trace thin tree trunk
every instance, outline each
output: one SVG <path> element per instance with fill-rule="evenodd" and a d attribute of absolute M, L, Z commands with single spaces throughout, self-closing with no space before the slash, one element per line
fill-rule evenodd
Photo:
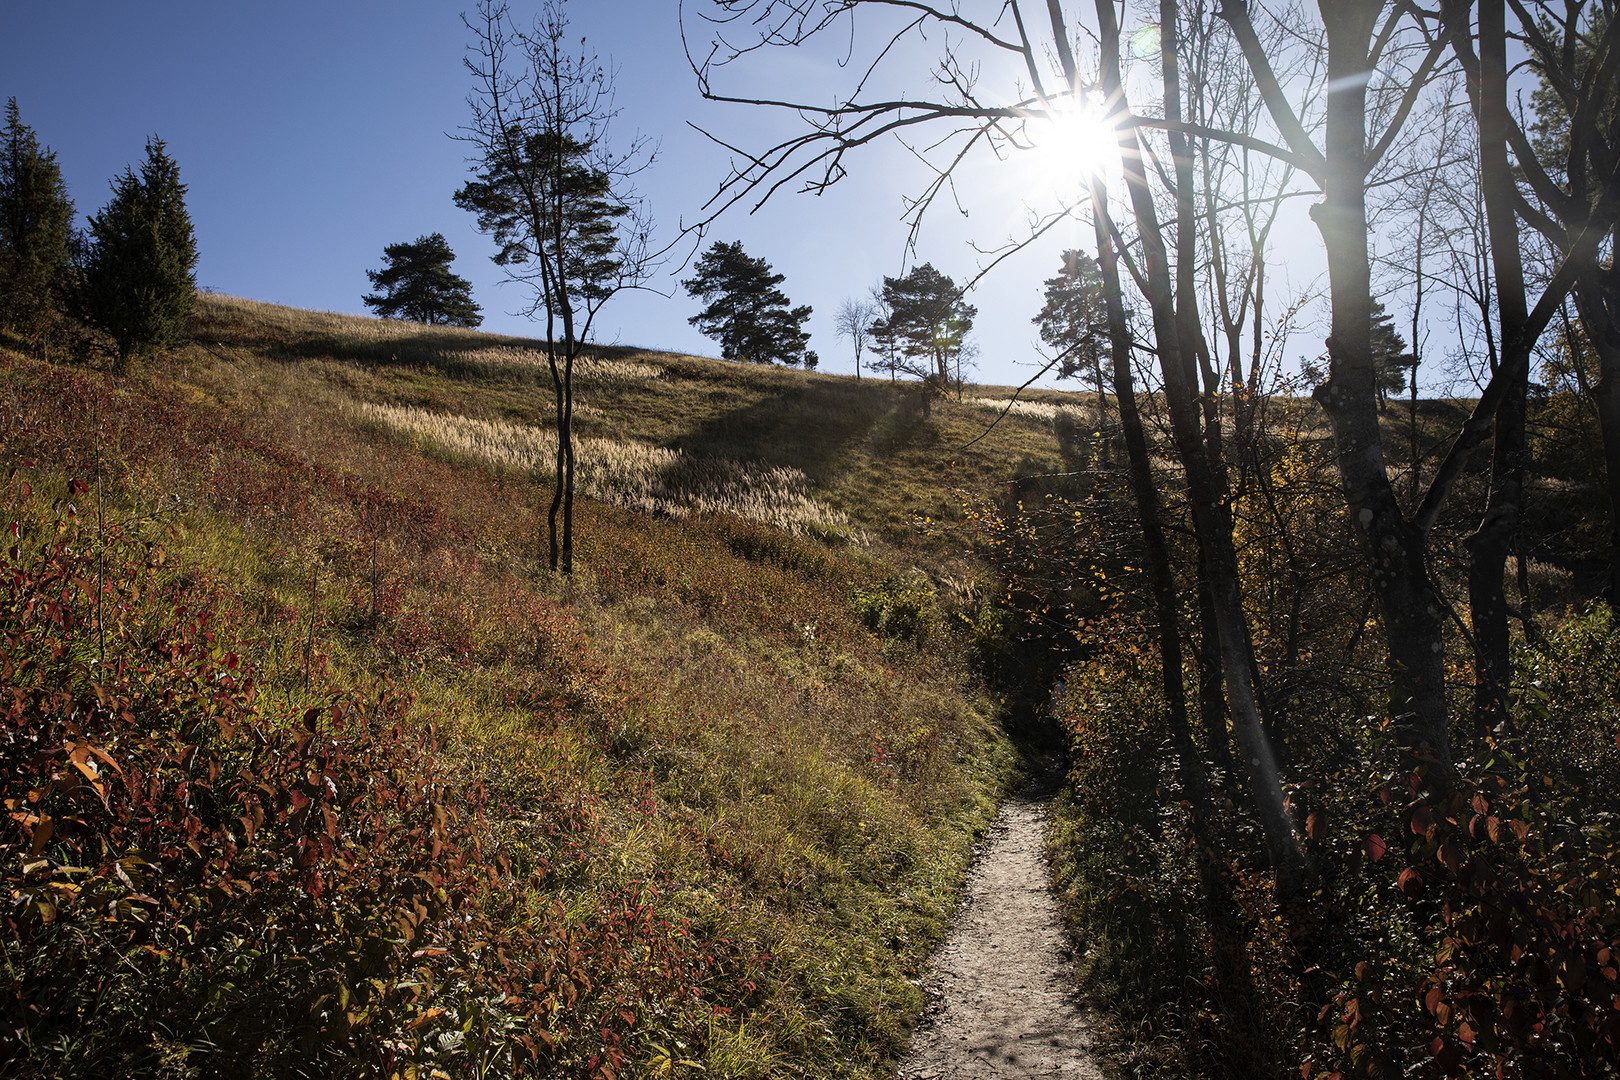
<path fill-rule="evenodd" d="M 1468 586 L 1475 644 L 1474 728 L 1477 738 L 1508 720 L 1507 699 L 1511 669 L 1509 626 L 1505 587 L 1506 560 L 1517 538 L 1522 505 L 1526 446 L 1526 404 L 1530 342 L 1523 335 L 1528 315 L 1515 201 L 1517 191 L 1507 152 L 1508 103 L 1504 0 L 1482 0 L 1479 6 L 1479 75 L 1472 94 L 1480 140 L 1481 182 L 1494 273 L 1497 283 L 1497 308 L 1503 349 L 1522 349 L 1524 356 L 1503 355 L 1502 362 L 1512 374 L 1508 393 L 1496 413 L 1490 492 L 1480 527 L 1466 540 L 1469 554 Z M 1454 40 L 1467 34 L 1467 8 L 1453 0 L 1443 8 Z"/>
<path fill-rule="evenodd" d="M 1285 807 L 1275 757 L 1265 735 L 1250 673 L 1251 645 L 1242 605 L 1230 516 L 1201 430 L 1196 394 L 1190 375 L 1195 369 L 1191 344 L 1183 341 L 1170 270 L 1137 134 L 1131 127 L 1117 128 L 1125 178 L 1143 247 L 1154 330 L 1175 446 L 1186 476 L 1199 545 L 1205 554 L 1227 696 L 1237 738 L 1249 767 L 1251 798 L 1280 896 L 1287 907 L 1309 896 L 1309 868 Z M 1117 25 L 1111 0 L 1097 0 L 1096 9 L 1102 33 L 1102 76 L 1104 95 L 1115 110 L 1128 110 L 1120 76 Z"/>
<path fill-rule="evenodd" d="M 1610 607 L 1620 612 L 1620 269 L 1612 266 L 1590 270 L 1576 282 L 1574 296 L 1582 327 L 1598 358 L 1599 378 L 1591 394 L 1599 425 L 1605 461 L 1605 485 L 1610 504 L 1609 561 L 1606 597 Z"/>
<path fill-rule="evenodd" d="M 1365 191 L 1366 157 L 1365 67 L 1371 33 L 1382 6 L 1377 0 L 1320 0 L 1328 43 L 1328 99 L 1323 201 L 1311 210 L 1326 248 L 1332 301 L 1329 380 L 1314 392 L 1331 423 L 1339 458 L 1343 492 L 1359 541 L 1368 560 L 1382 611 L 1390 668 L 1389 710 L 1400 742 L 1416 764 L 1427 765 L 1434 781 L 1444 787 L 1454 770 L 1449 733 L 1445 673 L 1443 606 L 1432 588 L 1427 559 L 1427 536 L 1401 513 L 1382 452 L 1375 373 L 1370 344 L 1371 288 Z"/>
<path fill-rule="evenodd" d="M 1178 774 L 1191 811 L 1190 823 L 1211 934 L 1216 983 L 1223 996 L 1239 1004 L 1234 1013 L 1253 1016 L 1257 1010 L 1241 1007 L 1255 996 L 1245 936 L 1234 922 L 1231 884 L 1215 830 L 1215 805 L 1206 767 L 1188 720 L 1175 578 L 1162 521 L 1162 511 L 1136 395 L 1130 361 L 1131 341 L 1124 308 L 1116 253 L 1105 225 L 1108 203 L 1106 189 L 1094 178 L 1091 189 L 1096 226 L 1098 262 L 1102 276 L 1109 331 L 1113 386 L 1127 453 L 1128 473 L 1139 516 L 1158 628 L 1162 691 L 1165 698 L 1167 723 L 1178 757 Z"/>

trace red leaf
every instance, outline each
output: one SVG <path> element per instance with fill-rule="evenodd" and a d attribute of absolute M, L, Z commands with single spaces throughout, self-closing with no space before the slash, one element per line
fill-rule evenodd
<path fill-rule="evenodd" d="M 1376 834 L 1368 833 L 1364 840 L 1364 846 L 1367 854 L 1375 862 L 1381 859 L 1387 852 L 1387 845 L 1383 838 Z"/>
<path fill-rule="evenodd" d="M 1424 806 L 1413 812 L 1410 823 L 1411 832 L 1419 836 L 1425 836 L 1433 826 L 1434 820 L 1431 808 Z"/>
<path fill-rule="evenodd" d="M 1415 868 L 1409 867 L 1401 872 L 1397 880 L 1397 884 L 1401 891 L 1409 897 L 1415 897 L 1421 893 L 1423 885 L 1422 879 Z"/>

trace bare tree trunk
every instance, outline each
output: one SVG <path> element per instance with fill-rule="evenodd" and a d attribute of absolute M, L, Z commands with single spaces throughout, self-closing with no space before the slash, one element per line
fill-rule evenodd
<path fill-rule="evenodd" d="M 1378 398 L 1371 348 L 1371 280 L 1365 190 L 1367 164 L 1366 93 L 1368 60 L 1373 31 L 1383 4 L 1378 0 L 1319 0 L 1326 35 L 1328 84 L 1325 152 L 1318 151 L 1286 102 L 1241 0 L 1225 0 L 1220 13 L 1234 31 L 1269 108 L 1289 144 L 1322 183 L 1323 199 L 1311 212 L 1325 243 L 1332 304 L 1328 379 L 1314 392 L 1333 429 L 1344 497 L 1381 606 L 1390 667 L 1389 710 L 1401 745 L 1416 764 L 1427 766 L 1432 780 L 1444 787 L 1454 771 L 1448 725 L 1444 659 L 1443 606 L 1432 587 L 1428 568 L 1426 531 L 1403 515 L 1388 474 L 1379 431 Z"/>
<path fill-rule="evenodd" d="M 1263 727 L 1251 675 L 1251 644 L 1242 603 L 1229 511 L 1204 438 L 1196 397 L 1194 343 L 1182 340 L 1182 314 L 1176 309 L 1176 295 L 1137 133 L 1127 125 L 1118 128 L 1124 175 L 1142 242 L 1152 317 L 1174 442 L 1186 476 L 1198 542 L 1205 556 L 1228 703 L 1236 736 L 1248 766 L 1253 807 L 1283 903 L 1291 907 L 1309 895 L 1310 872 L 1284 803 L 1275 757 Z M 1101 34 L 1103 92 L 1114 110 L 1128 110 L 1119 68 L 1119 33 L 1111 0 L 1097 0 L 1096 8 Z"/>
<path fill-rule="evenodd" d="M 1505 587 L 1506 560 L 1517 536 L 1523 496 L 1529 352 L 1533 344 L 1523 335 L 1528 315 L 1515 201 L 1518 194 L 1507 151 L 1508 112 L 1505 7 L 1503 0 L 1482 0 L 1479 7 L 1479 63 L 1471 92 L 1479 133 L 1481 176 L 1493 269 L 1497 284 L 1497 308 L 1503 349 L 1519 349 L 1523 355 L 1503 355 L 1501 362 L 1510 381 L 1507 395 L 1496 412 L 1491 482 L 1487 505 L 1479 528 L 1466 540 L 1469 554 L 1468 586 L 1475 644 L 1474 722 L 1476 738 L 1508 720 L 1507 699 L 1511 669 L 1509 627 Z M 1441 8 L 1454 42 L 1467 41 L 1470 4 L 1450 0 Z"/>
<path fill-rule="evenodd" d="M 1620 612 L 1620 268 L 1612 265 L 1590 269 L 1577 280 L 1574 291 L 1576 305 L 1586 337 L 1596 353 L 1599 364 L 1599 380 L 1592 390 L 1591 397 L 1598 417 L 1606 468 L 1605 484 L 1611 507 L 1607 599 L 1611 607 Z"/>
<path fill-rule="evenodd" d="M 1108 212 L 1108 194 L 1100 181 L 1093 179 L 1091 189 L 1096 226 L 1098 255 L 1108 320 L 1113 386 L 1127 453 L 1128 473 L 1139 516 L 1158 629 L 1162 691 L 1165 699 L 1167 724 L 1178 756 L 1178 774 L 1191 811 L 1190 822 L 1213 945 L 1216 983 L 1223 995 L 1237 1002 L 1251 1001 L 1255 991 L 1245 937 L 1233 920 L 1232 887 L 1215 829 L 1215 804 L 1204 758 L 1189 726 L 1175 578 L 1162 521 L 1162 511 L 1136 395 L 1130 359 L 1131 339 L 1124 310 L 1117 255 L 1105 223 Z M 1233 1011 L 1240 1015 L 1254 1015 L 1256 1010 L 1240 1008 Z M 1224 707 L 1219 735 L 1225 739 Z"/>

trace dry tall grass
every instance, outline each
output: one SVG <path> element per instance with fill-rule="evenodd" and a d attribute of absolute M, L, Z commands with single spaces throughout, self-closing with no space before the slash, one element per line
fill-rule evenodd
<path fill-rule="evenodd" d="M 820 504 L 810 495 L 808 478 L 797 469 L 748 463 L 725 458 L 700 457 L 641 443 L 582 437 L 575 442 L 578 489 L 587 496 L 636 511 L 678 518 L 694 513 L 724 513 L 766 524 L 799 535 L 837 535 L 864 542 L 845 515 Z M 545 474 L 552 470 L 556 453 L 556 436 L 539 427 L 489 421 L 409 407 L 355 401 L 350 408 L 363 420 L 414 438 L 425 438 L 442 449 L 504 470 Z"/>
<path fill-rule="evenodd" d="M 1062 404 L 1041 400 L 1030 400 L 980 396 L 964 398 L 963 404 L 979 410 L 998 413 L 1005 411 L 1010 415 L 1052 421 L 1061 413 L 1069 413 L 1079 419 L 1088 418 L 1092 412 L 1091 406 L 1083 403 Z"/>

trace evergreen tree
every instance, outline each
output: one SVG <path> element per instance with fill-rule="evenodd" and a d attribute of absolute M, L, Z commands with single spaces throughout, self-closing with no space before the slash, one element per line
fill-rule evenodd
<path fill-rule="evenodd" d="M 113 338 L 122 363 L 139 352 L 162 347 L 179 339 L 195 301 L 195 270 L 198 254 L 177 164 L 167 154 L 163 141 L 154 136 L 146 142 L 146 158 L 138 176 L 129 169 L 112 183 L 113 198 L 90 222 L 91 242 L 84 273 L 83 303 L 86 319 Z"/>
<path fill-rule="evenodd" d="M 584 39 L 573 39 L 563 0 L 547 0 L 528 31 L 515 24 L 506 0 L 481 0 L 474 16 L 462 20 L 475 35 L 474 56 L 466 62 L 477 83 L 469 101 L 474 117 L 462 138 L 476 148 L 481 171 L 455 194 L 456 205 L 476 213 L 479 229 L 493 236 L 499 249 L 492 260 L 531 292 L 527 315 L 545 314 L 547 359 L 552 376 L 558 453 L 552 501 L 548 515 L 549 567 L 569 575 L 573 567 L 573 500 L 575 487 L 573 368 L 588 340 L 599 309 L 620 290 L 640 287 L 657 261 L 649 249 L 650 223 L 642 200 L 632 191 L 633 176 L 652 161 L 644 140 L 637 139 L 622 153 L 611 152 L 605 138 L 614 113 L 611 70 L 583 49 Z M 571 52 L 571 41 L 579 40 L 582 51 Z"/>
<path fill-rule="evenodd" d="M 925 262 L 900 278 L 884 277 L 882 299 L 889 312 L 888 317 L 872 331 L 879 342 L 897 346 L 905 361 L 900 361 L 904 369 L 917 376 L 934 380 L 942 388 L 950 382 L 952 366 L 959 358 L 977 310 L 962 300 L 960 291 L 951 278 Z"/>
<path fill-rule="evenodd" d="M 1034 319 L 1043 342 L 1058 350 L 1057 373 L 1058 378 L 1079 377 L 1088 385 L 1101 392 L 1105 387 L 1103 365 L 1110 354 L 1101 276 L 1095 260 L 1076 249 L 1063 252 L 1063 266 L 1059 275 L 1045 281 L 1045 305 Z"/>
<path fill-rule="evenodd" d="M 35 131 L 22 123 L 15 97 L 7 100 L 5 129 L 0 134 L 0 324 L 32 340 L 46 330 L 55 307 L 54 296 L 66 278 L 73 207 L 53 151 L 40 147 Z"/>
<path fill-rule="evenodd" d="M 471 283 L 449 270 L 455 256 L 442 233 L 434 233 L 409 242 L 389 245 L 384 249 L 385 267 L 377 271 L 367 271 L 367 277 L 379 293 L 362 297 L 363 302 L 382 318 L 400 318 L 425 324 L 476 327 L 482 323 L 481 308 L 472 301 Z"/>
<path fill-rule="evenodd" d="M 788 299 L 777 287 L 785 278 L 772 272 L 768 262 L 745 255 L 740 243 L 715 243 L 695 263 L 696 276 L 681 282 L 691 296 L 707 301 L 707 308 L 689 319 L 690 324 L 721 344 L 723 359 L 768 363 L 798 364 L 802 361 L 809 334 L 801 328 L 813 311 L 809 305 L 790 308 Z"/>
<path fill-rule="evenodd" d="M 1386 312 L 1382 303 L 1374 300 L 1371 310 L 1371 328 L 1370 339 L 1376 377 L 1376 386 L 1380 406 L 1391 396 L 1401 394 L 1407 388 L 1407 373 L 1414 365 L 1414 355 L 1407 350 L 1406 342 L 1395 329 L 1392 316 Z"/>

